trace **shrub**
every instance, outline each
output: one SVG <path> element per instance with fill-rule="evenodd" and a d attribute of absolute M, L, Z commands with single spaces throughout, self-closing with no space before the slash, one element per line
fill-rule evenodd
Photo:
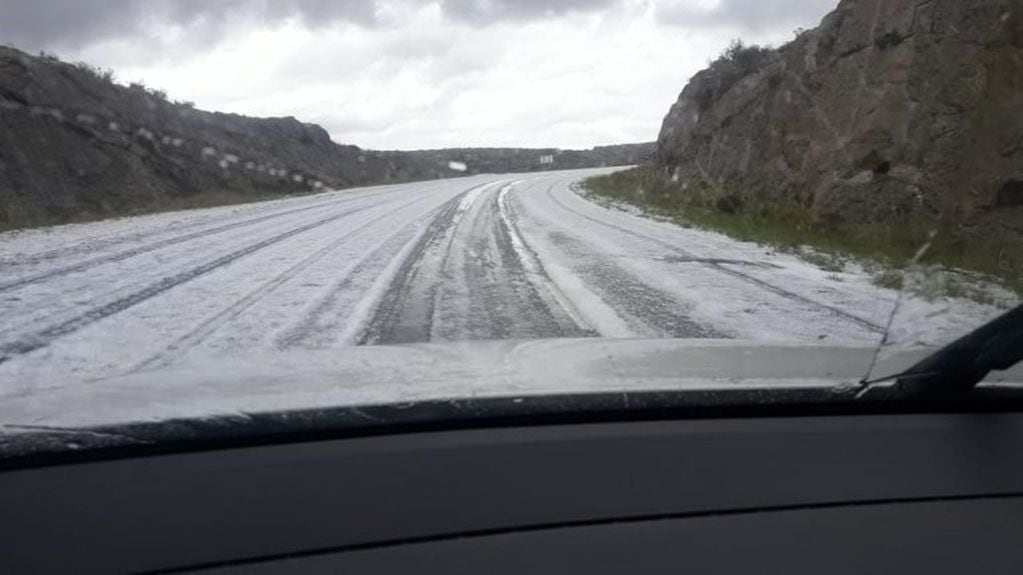
<path fill-rule="evenodd" d="M 729 90 L 740 80 L 762 69 L 772 60 L 773 50 L 756 45 L 746 45 L 739 39 L 734 39 L 720 56 L 709 64 L 709 71 L 715 79 L 716 83 L 713 93 L 713 99 L 717 99 Z"/>
<path fill-rule="evenodd" d="M 129 88 L 155 98 L 166 101 L 167 99 L 167 94 L 164 90 L 147 86 L 144 82 L 140 80 L 129 84 Z"/>
<path fill-rule="evenodd" d="M 772 49 L 755 45 L 745 45 L 741 39 L 734 39 L 718 59 L 711 65 L 730 65 L 736 68 L 740 74 L 747 75 L 758 70 L 768 62 Z"/>
<path fill-rule="evenodd" d="M 719 198 L 714 202 L 717 209 L 725 213 L 732 214 L 737 214 L 742 212 L 744 204 L 742 198 L 737 195 L 732 194 L 728 194 Z"/>
<path fill-rule="evenodd" d="M 90 64 L 83 61 L 79 61 L 73 65 L 78 69 L 98 79 L 108 83 L 114 83 L 115 77 L 113 70 L 106 68 L 101 68 Z"/>
<path fill-rule="evenodd" d="M 824 253 L 812 250 L 798 250 L 797 253 L 803 260 L 816 266 L 822 270 L 828 272 L 836 273 L 844 271 L 846 266 L 845 258 L 839 255 L 832 253 Z"/>
<path fill-rule="evenodd" d="M 873 276 L 873 282 L 876 286 L 895 290 L 899 290 L 903 289 L 905 281 L 904 274 L 898 270 L 886 270 Z"/>

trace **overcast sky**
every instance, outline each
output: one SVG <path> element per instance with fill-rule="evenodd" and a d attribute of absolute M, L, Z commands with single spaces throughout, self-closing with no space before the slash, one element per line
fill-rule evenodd
<path fill-rule="evenodd" d="M 262 116 L 293 116 L 325 126 L 335 141 L 378 149 L 406 149 L 463 146 L 513 146 L 578 148 L 655 139 L 662 119 L 686 81 L 735 38 L 776 45 L 792 38 L 794 29 L 814 27 L 839 0 L 434 0 L 0 0 L 0 41 L 31 52 L 46 50 L 70 61 L 82 60 L 113 69 L 121 82 L 138 81 L 166 90 L 171 98 L 195 102 L 200 108 Z"/>

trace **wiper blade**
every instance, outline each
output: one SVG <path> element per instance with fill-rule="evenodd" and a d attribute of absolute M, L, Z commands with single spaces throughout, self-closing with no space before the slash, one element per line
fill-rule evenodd
<path fill-rule="evenodd" d="M 871 385 L 884 381 L 895 381 L 895 385 L 885 391 L 900 399 L 930 399 L 947 398 L 968 395 L 991 371 L 1008 369 L 1023 360 L 1023 304 L 985 325 L 947 345 L 901 373 L 876 380 L 865 380 L 860 383 L 864 387 L 859 396 L 871 390 Z"/>

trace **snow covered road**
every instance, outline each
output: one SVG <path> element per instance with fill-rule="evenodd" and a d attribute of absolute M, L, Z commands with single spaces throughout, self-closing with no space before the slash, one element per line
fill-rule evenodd
<path fill-rule="evenodd" d="M 686 229 L 595 204 L 574 191 L 578 179 L 607 169 L 533 174 L 492 175 L 351 190 L 237 206 L 161 214 L 0 235 L 0 397 L 177 364 L 200 355 L 246 356 L 263 352 L 453 340 L 605 337 L 732 338 L 762 341 L 870 345 L 879 342 L 896 294 L 876 287 L 862 274 L 829 274 L 793 257 L 703 231 Z"/>

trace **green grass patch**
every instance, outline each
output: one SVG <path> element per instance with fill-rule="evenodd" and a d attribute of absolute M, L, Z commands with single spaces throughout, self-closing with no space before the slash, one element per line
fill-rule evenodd
<path fill-rule="evenodd" d="M 896 224 L 880 222 L 863 222 L 849 223 L 822 220 L 797 201 L 767 204 L 724 185 L 710 185 L 703 182 L 674 182 L 662 177 L 650 165 L 583 180 L 582 187 L 597 197 L 635 205 L 650 215 L 669 220 L 686 227 L 696 227 L 719 232 L 739 240 L 753 242 L 796 255 L 826 271 L 836 273 L 844 271 L 847 264 L 854 261 L 873 277 L 876 285 L 900 290 L 905 284 L 903 275 L 923 245 L 930 242 L 930 247 L 917 262 L 918 266 L 950 270 L 963 270 L 980 274 L 979 281 L 997 284 L 1023 296 L 1023 281 L 1018 270 L 1008 269 L 999 259 L 999 250 L 991 245 L 969 245 L 955 239 L 953 234 L 934 233 L 934 223 L 921 219 L 900 221 Z M 992 298 L 965 280 L 950 281 L 943 283 L 945 295 L 988 301 Z"/>

